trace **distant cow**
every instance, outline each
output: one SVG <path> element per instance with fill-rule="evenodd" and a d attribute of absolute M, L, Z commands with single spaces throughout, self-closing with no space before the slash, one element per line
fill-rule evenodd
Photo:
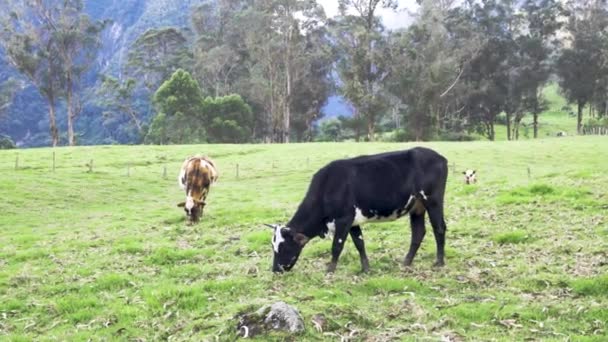
<path fill-rule="evenodd" d="M 385 153 L 334 161 L 319 170 L 313 177 L 306 195 L 293 217 L 286 226 L 268 225 L 274 229 L 272 244 L 274 253 L 273 272 L 289 271 L 296 263 L 303 248 L 309 240 L 317 236 L 324 237 L 329 232 L 333 232 L 332 258 L 327 270 L 332 273 L 336 268 L 339 257 L 349 233 L 359 253 L 363 272 L 369 271 L 369 263 L 366 255 L 361 228 L 362 224 L 368 222 L 392 221 L 406 215 L 410 216 L 411 230 L 411 244 L 405 259 L 405 266 L 410 266 L 425 235 L 425 212 L 428 211 L 437 245 L 437 256 L 435 265 L 440 266 L 444 265 L 444 252 L 446 225 L 443 212 L 444 196 L 448 172 L 446 159 L 433 150 L 418 147 L 409 150 Z"/>
<path fill-rule="evenodd" d="M 183 162 L 178 179 L 178 184 L 186 193 L 186 200 L 176 206 L 183 207 L 186 213 L 190 223 L 197 223 L 202 216 L 205 200 L 209 192 L 210 185 L 218 179 L 218 171 L 213 161 L 207 157 L 195 156 L 187 159 Z"/>
<path fill-rule="evenodd" d="M 556 134 L 557 137 L 566 137 L 567 135 L 568 134 L 564 131 L 558 131 Z"/>
<path fill-rule="evenodd" d="M 463 171 L 464 179 L 465 183 L 468 184 L 475 184 L 477 181 L 476 172 L 475 170 L 467 169 L 469 170 Z"/>

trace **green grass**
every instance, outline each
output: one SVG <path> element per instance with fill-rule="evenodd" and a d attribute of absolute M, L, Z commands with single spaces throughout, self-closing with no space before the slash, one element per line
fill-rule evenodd
<path fill-rule="evenodd" d="M 335 274 L 325 276 L 324 269 L 330 258 L 330 240 L 312 239 L 292 272 L 281 275 L 271 274 L 271 231 L 262 224 L 288 221 L 305 193 L 313 173 L 328 162 L 337 158 L 407 148 L 415 144 L 381 143 L 347 143 L 268 145 L 108 146 L 55 149 L 58 169 L 50 172 L 52 149 L 0 151 L 0 282 L 0 340 L 198 340 L 232 340 L 236 337 L 234 316 L 245 310 L 282 300 L 297 306 L 305 320 L 306 330 L 297 340 L 334 340 L 350 334 L 360 341 L 405 340 L 550 340 L 603 341 L 607 339 L 608 301 L 607 291 L 608 210 L 608 141 L 603 137 L 570 137 L 512 142 L 423 143 L 446 156 L 451 167 L 446 197 L 447 267 L 434 270 L 435 245 L 430 227 L 412 268 L 406 269 L 401 265 L 409 244 L 409 224 L 406 219 L 363 227 L 372 273 L 361 275 L 358 255 L 352 243 L 347 244 Z M 201 224 L 186 226 L 183 211 L 175 206 L 185 197 L 175 181 L 183 157 L 204 152 L 216 159 L 221 175 L 211 191 Z M 323 313 L 331 322 L 327 331 L 317 332 L 311 324 L 311 316 Z M 478 170 L 479 184 L 463 185 L 461 172 L 469 167 Z M 258 336 L 259 341 L 289 339 L 281 333 Z M 17 152 L 22 169 L 13 169 Z M 93 173 L 85 165 L 93 158 Z M 168 178 L 161 177 L 166 166 Z"/>

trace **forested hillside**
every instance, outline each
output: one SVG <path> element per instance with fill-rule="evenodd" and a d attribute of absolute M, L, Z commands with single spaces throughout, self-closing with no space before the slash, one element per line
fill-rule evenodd
<path fill-rule="evenodd" d="M 386 29 L 379 14 L 381 10 L 403 10 L 404 1 L 339 0 L 339 12 L 329 19 L 322 4 L 306 0 L 157 0 L 45 1 L 1 0 L 0 7 L 0 137 L 6 146 L 47 146 L 51 145 L 224 142 L 260 142 L 325 141 L 519 139 L 557 134 L 558 129 L 578 134 L 608 131 L 608 5 L 605 1 L 509 0 L 417 1 L 411 26 L 393 30 Z"/>

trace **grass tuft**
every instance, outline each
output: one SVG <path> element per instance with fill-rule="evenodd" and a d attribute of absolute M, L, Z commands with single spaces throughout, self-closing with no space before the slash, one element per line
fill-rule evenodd
<path fill-rule="evenodd" d="M 500 244 L 516 244 L 528 242 L 530 238 L 526 232 L 522 231 L 513 231 L 511 232 L 502 233 L 498 234 L 495 234 L 492 238 L 494 241 Z"/>
<path fill-rule="evenodd" d="M 585 296 L 608 296 L 608 275 L 604 275 L 591 278 L 577 279 L 571 281 L 570 285 L 575 293 Z"/>

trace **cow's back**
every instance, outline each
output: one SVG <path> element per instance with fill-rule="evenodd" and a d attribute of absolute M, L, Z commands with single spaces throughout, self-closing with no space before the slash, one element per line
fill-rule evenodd
<path fill-rule="evenodd" d="M 309 192 L 316 192 L 317 200 L 321 200 L 325 207 L 326 215 L 334 215 L 338 207 L 350 208 L 354 206 L 366 208 L 384 209 L 388 212 L 394 209 L 396 203 L 400 205 L 406 203 L 412 194 L 425 190 L 428 195 L 438 194 L 442 201 L 447 177 L 447 160 L 435 151 L 425 148 L 418 147 L 409 150 L 384 153 L 334 161 L 323 168 L 314 176 Z M 311 191 L 314 186 L 315 191 Z"/>

